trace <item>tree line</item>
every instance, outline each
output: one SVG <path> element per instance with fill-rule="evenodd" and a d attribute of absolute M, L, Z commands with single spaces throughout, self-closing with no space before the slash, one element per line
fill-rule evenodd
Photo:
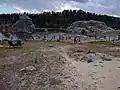
<path fill-rule="evenodd" d="M 106 15 L 102 15 L 88 12 L 86 12 L 82 10 L 65 10 L 62 12 L 53 12 L 55 11 L 49 12 L 45 12 L 36 14 L 24 13 L 25 14 L 29 16 L 33 21 L 33 22 L 35 25 L 35 27 L 44 28 L 67 28 L 72 23 L 76 21 L 85 20 L 96 20 L 104 22 L 109 26 L 115 29 L 120 29 L 120 18 L 110 16 Z M 0 24 L 5 24 L 7 23 L 11 25 L 16 22 L 19 18 L 19 15 L 20 17 L 21 13 L 14 13 L 12 14 L 0 14 Z"/>

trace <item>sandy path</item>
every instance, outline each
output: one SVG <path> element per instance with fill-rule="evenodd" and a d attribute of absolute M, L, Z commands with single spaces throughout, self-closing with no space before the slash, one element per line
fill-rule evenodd
<path fill-rule="evenodd" d="M 85 84 L 86 84 L 83 79 L 84 77 L 85 76 L 80 73 L 81 71 L 80 67 L 81 69 L 81 65 L 76 61 L 72 58 L 71 58 L 67 55 L 66 50 L 67 49 L 63 48 L 62 49 L 63 52 L 59 53 L 67 60 L 68 65 L 66 65 L 66 70 L 65 70 L 67 73 L 67 70 L 74 73 L 71 73 L 71 75 L 74 79 L 75 80 L 71 83 L 74 84 L 72 83 L 77 83 L 77 87 L 78 86 L 75 90 L 85 90 L 86 88 Z M 84 72 L 84 73 L 85 74 L 87 71 Z M 70 67 L 71 69 L 72 70 L 69 69 Z M 72 89 L 71 88 L 71 90 L 72 90 Z"/>
<path fill-rule="evenodd" d="M 120 62 L 115 58 L 114 57 L 113 61 L 106 62 L 108 61 L 102 62 L 104 63 L 94 62 L 89 64 L 84 62 L 85 63 L 75 61 L 74 58 L 70 58 L 67 54 L 67 48 L 65 46 L 64 48 L 56 49 L 61 55 L 61 56 L 65 58 L 67 63 L 64 70 L 67 74 L 64 76 L 69 76 L 68 81 L 66 80 L 64 80 L 65 83 L 67 88 L 69 89 L 67 90 L 120 90 L 120 71 L 119 66 L 120 68 Z M 73 79 L 70 83 L 69 80 L 70 80 Z"/>
<path fill-rule="evenodd" d="M 58 49 L 55 50 L 63 57 L 67 60 L 66 63 L 66 65 L 64 71 L 65 75 L 63 76 L 67 77 L 67 81 L 66 79 L 63 80 L 65 81 L 63 81 L 66 86 L 68 89 L 69 90 L 88 90 L 88 88 L 89 88 L 87 83 L 89 83 L 84 80 L 87 79 L 88 79 L 88 73 L 89 67 L 86 67 L 86 63 L 78 63 L 78 62 L 73 59 L 75 58 L 70 58 L 67 54 L 66 52 L 68 51 L 66 50 L 69 46 L 66 48 L 67 47 Z M 94 86 L 89 87 L 92 89 L 90 90 L 97 90 L 93 88 L 96 88 L 96 86 L 92 85 Z"/>

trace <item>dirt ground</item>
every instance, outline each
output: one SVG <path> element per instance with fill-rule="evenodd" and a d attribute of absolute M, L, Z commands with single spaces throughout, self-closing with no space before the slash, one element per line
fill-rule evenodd
<path fill-rule="evenodd" d="M 91 48 L 92 52 L 88 52 L 88 45 L 86 44 L 79 44 L 81 45 L 68 43 L 52 42 L 26 42 L 26 44 L 21 48 L 10 49 L 6 48 L 0 48 L 0 90 L 120 90 L 120 49 L 116 47 L 99 47 Z M 88 60 L 93 60 L 89 62 L 88 61 Z"/>

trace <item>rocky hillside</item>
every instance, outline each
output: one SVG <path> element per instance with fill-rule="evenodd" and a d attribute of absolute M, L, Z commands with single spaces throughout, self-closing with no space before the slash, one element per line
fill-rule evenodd
<path fill-rule="evenodd" d="M 83 34 L 87 33 L 85 34 L 89 34 L 95 32 L 100 32 L 110 30 L 115 30 L 113 29 L 110 27 L 109 27 L 103 22 L 92 20 L 88 20 L 90 21 L 78 21 L 71 24 L 72 25 L 68 27 L 67 30 L 68 31 L 75 33 Z"/>

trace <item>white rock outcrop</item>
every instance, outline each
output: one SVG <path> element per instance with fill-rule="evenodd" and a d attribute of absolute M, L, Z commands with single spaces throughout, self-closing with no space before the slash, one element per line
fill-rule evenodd
<path fill-rule="evenodd" d="M 90 33 L 92 31 L 93 32 L 97 31 L 100 32 L 109 30 L 110 31 L 115 29 L 113 29 L 110 27 L 109 27 L 103 22 L 92 20 L 88 20 L 90 21 L 77 21 L 71 24 L 71 26 L 67 28 L 68 31 L 81 34 L 81 31 L 84 30 L 88 33 Z"/>

